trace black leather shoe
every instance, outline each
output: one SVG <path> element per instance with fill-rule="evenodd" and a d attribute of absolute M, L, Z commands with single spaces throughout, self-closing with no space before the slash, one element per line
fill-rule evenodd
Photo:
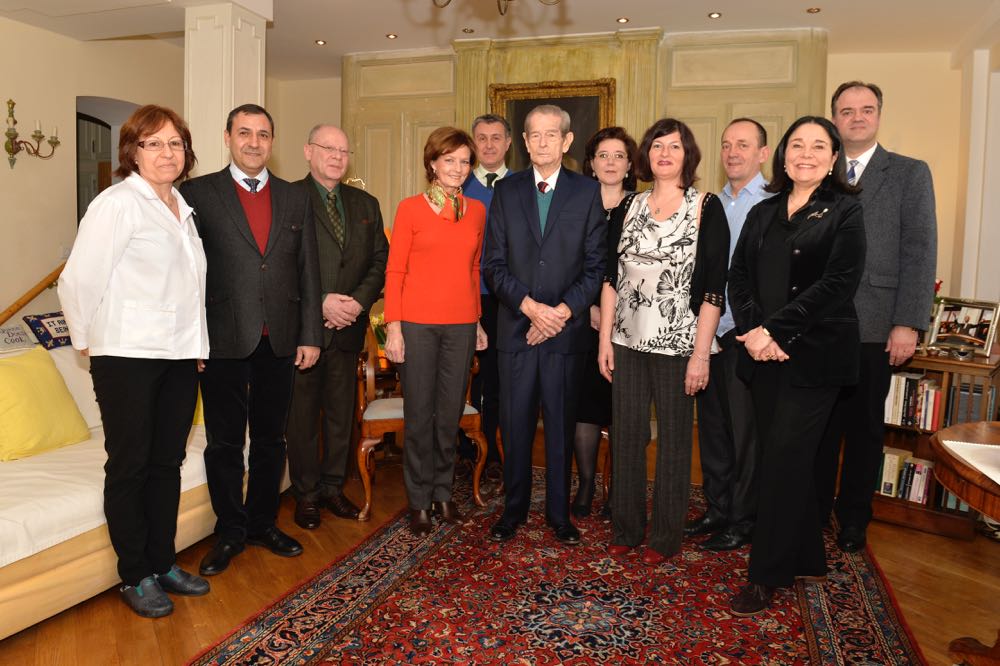
<path fill-rule="evenodd" d="M 275 526 L 271 526 L 261 533 L 256 535 L 248 535 L 246 543 L 250 544 L 265 547 L 275 554 L 284 557 L 291 557 L 300 555 L 303 549 L 300 543 L 288 535 L 284 533 Z"/>
<path fill-rule="evenodd" d="M 201 596 L 207 594 L 210 590 L 210 585 L 205 579 L 182 570 L 177 565 L 173 565 L 167 573 L 156 576 L 157 582 L 164 591 L 185 596 Z"/>
<path fill-rule="evenodd" d="M 200 576 L 209 576 L 216 575 L 224 571 L 229 565 L 231 559 L 243 551 L 244 548 L 243 544 L 219 539 L 214 545 L 210 551 L 205 555 L 200 564 L 199 569 Z"/>
<path fill-rule="evenodd" d="M 684 528 L 684 535 L 689 537 L 712 533 L 722 530 L 728 526 L 728 521 L 723 517 L 706 513 L 700 517 L 686 524 Z"/>
<path fill-rule="evenodd" d="M 432 514 L 439 516 L 443 522 L 455 525 L 468 525 L 471 521 L 466 518 L 458 509 L 454 502 L 450 500 L 441 502 L 432 502 Z"/>
<path fill-rule="evenodd" d="M 410 516 L 409 529 L 415 536 L 420 537 L 426 536 L 430 534 L 432 527 L 429 510 L 424 509 L 422 510 L 410 509 Z"/>
<path fill-rule="evenodd" d="M 318 505 L 314 502 L 305 500 L 297 501 L 294 516 L 294 520 L 297 525 L 303 529 L 312 530 L 318 528 L 321 523 L 321 514 Z"/>
<path fill-rule="evenodd" d="M 336 516 L 344 519 L 357 520 L 361 510 L 355 505 L 342 493 L 323 499 L 322 504 Z"/>
<path fill-rule="evenodd" d="M 701 548 L 712 551 L 728 551 L 737 549 L 746 544 L 751 543 L 751 538 L 748 533 L 731 528 L 727 528 L 714 534 L 700 544 Z"/>
<path fill-rule="evenodd" d="M 843 552 L 850 553 L 860 552 L 866 546 L 866 532 L 864 528 L 849 526 L 844 526 L 841 530 L 837 538 L 837 545 Z"/>
<path fill-rule="evenodd" d="M 570 545 L 576 545 L 580 543 L 580 533 L 576 527 L 570 523 L 565 523 L 567 524 L 552 526 L 553 534 L 558 541 Z"/>
<path fill-rule="evenodd" d="M 730 610 L 734 615 L 742 617 L 754 615 L 769 608 L 774 592 L 774 588 L 762 585 L 750 583 L 743 587 L 730 601 Z"/>
<path fill-rule="evenodd" d="M 518 526 L 508 523 L 501 519 L 494 524 L 490 531 L 489 536 L 490 539 L 497 542 L 504 542 L 513 539 L 516 534 Z"/>

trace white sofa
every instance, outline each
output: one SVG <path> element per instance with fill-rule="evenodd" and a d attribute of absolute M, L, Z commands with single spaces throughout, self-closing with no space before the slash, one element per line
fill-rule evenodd
<path fill-rule="evenodd" d="M 0 640 L 118 584 L 115 553 L 110 543 L 103 511 L 103 465 L 107 458 L 103 447 L 103 431 L 86 360 L 69 346 L 49 351 L 90 430 L 89 440 L 19 460 L 0 462 Z M 205 437 L 202 425 L 192 427 L 182 472 L 182 486 L 176 543 L 179 551 L 212 533 L 215 521 L 207 490 L 203 456 Z"/>

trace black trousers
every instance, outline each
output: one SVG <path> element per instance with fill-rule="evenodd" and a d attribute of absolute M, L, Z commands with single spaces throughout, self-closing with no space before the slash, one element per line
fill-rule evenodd
<path fill-rule="evenodd" d="M 432 501 L 451 501 L 459 424 L 464 408 L 464 401 L 476 336 L 476 324 L 418 324 L 404 321 L 401 325 L 405 348 L 405 361 L 400 367 L 404 401 L 404 437 L 403 464 L 404 480 L 410 509 L 429 510 Z"/>
<path fill-rule="evenodd" d="M 821 516 L 825 522 L 834 506 L 838 459 L 843 439 L 843 458 L 840 474 L 840 489 L 836 500 L 835 513 L 841 526 L 865 529 L 872 519 L 872 501 L 882 460 L 882 451 L 884 443 L 884 405 L 891 381 L 892 369 L 884 343 L 862 343 L 859 384 L 841 389 L 824 436 L 816 470 Z"/>
<path fill-rule="evenodd" d="M 133 586 L 147 576 L 166 573 L 175 562 L 175 540 L 180 487 L 180 471 L 196 405 L 198 380 L 195 361 L 92 356 L 91 373 L 103 423 L 108 460 L 105 465 L 104 507 L 110 538 L 118 559 L 118 573 L 124 583 Z"/>
<path fill-rule="evenodd" d="M 318 362 L 312 368 L 294 373 L 293 390 L 286 433 L 288 463 L 293 495 L 299 500 L 316 501 L 341 494 L 346 477 L 352 432 L 355 399 L 358 353 L 336 349 L 331 341 L 331 346 L 321 352 Z"/>
<path fill-rule="evenodd" d="M 742 344 L 735 341 L 736 329 L 728 332 L 720 339 L 721 351 L 712 357 L 709 384 L 697 397 L 700 460 L 708 515 L 723 517 L 740 533 L 751 534 L 757 508 L 757 467 L 759 461 L 753 403 L 749 388 L 735 375 L 738 355 L 744 353 Z"/>
<path fill-rule="evenodd" d="M 818 576 L 826 574 L 826 561 L 814 474 L 817 451 L 840 387 L 803 387 L 790 385 L 790 369 L 774 362 L 757 364 L 751 386 L 758 428 L 758 439 L 762 444 L 762 456 L 759 474 L 759 501 L 749 565 L 750 582 L 776 587 L 792 585 L 795 576 Z"/>
<path fill-rule="evenodd" d="M 481 294 L 481 315 L 480 322 L 488 338 L 488 346 L 485 350 L 475 352 L 479 365 L 479 371 L 471 380 L 471 403 L 480 411 L 483 430 L 487 443 L 487 462 L 499 462 L 497 435 L 499 427 L 499 380 L 498 359 L 496 346 L 498 301 L 491 293 Z"/>
<path fill-rule="evenodd" d="M 224 540 L 242 544 L 248 534 L 258 534 L 274 525 L 278 513 L 280 485 L 285 463 L 285 429 L 293 381 L 294 356 L 275 357 L 266 335 L 262 337 L 259 345 L 249 357 L 242 359 L 209 359 L 201 376 L 201 383 L 207 440 L 205 460 L 209 491 L 217 521 L 214 533 Z M 248 426 L 250 442 L 246 499 L 243 494 L 244 462 L 243 450 Z"/>
<path fill-rule="evenodd" d="M 555 526 L 569 523 L 569 495 L 572 451 L 576 417 L 576 403 L 580 380 L 583 354 L 563 354 L 543 351 L 537 348 L 521 352 L 499 352 L 501 428 L 504 438 L 505 461 L 504 466 L 505 506 L 502 519 L 510 525 L 520 525 L 526 521 L 530 507 L 532 480 L 532 451 L 540 405 L 544 423 L 546 471 L 546 519 Z"/>

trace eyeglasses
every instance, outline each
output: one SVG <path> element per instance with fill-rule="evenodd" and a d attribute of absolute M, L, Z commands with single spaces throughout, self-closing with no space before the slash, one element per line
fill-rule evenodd
<path fill-rule="evenodd" d="M 623 161 L 627 159 L 627 155 L 622 152 L 609 152 L 603 151 L 596 154 L 596 158 L 603 160 L 608 160 Z"/>
<path fill-rule="evenodd" d="M 184 152 L 187 146 L 186 142 L 180 139 L 172 139 L 166 142 L 155 138 L 137 142 L 137 145 L 150 152 L 161 152 L 168 146 L 173 152 Z"/>
<path fill-rule="evenodd" d="M 327 153 L 334 153 L 338 154 L 342 157 L 347 157 L 353 155 L 353 151 L 341 148 L 328 146 L 312 142 L 311 141 L 309 145 L 315 146 Z"/>

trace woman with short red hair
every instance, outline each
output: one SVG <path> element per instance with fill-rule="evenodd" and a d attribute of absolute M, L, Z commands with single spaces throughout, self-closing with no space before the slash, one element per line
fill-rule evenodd
<path fill-rule="evenodd" d="M 465 519 L 451 500 L 458 428 L 464 408 L 464 397 L 473 351 L 487 348 L 486 335 L 478 322 L 480 314 L 480 258 L 487 211 L 480 201 L 462 196 L 461 188 L 475 161 L 473 140 L 466 132 L 452 127 L 441 127 L 430 134 L 423 153 L 428 190 L 399 202 L 393 226 L 385 283 L 386 357 L 399 365 L 404 396 L 404 478 L 410 509 L 410 528 L 418 537 L 430 533 L 432 511 L 447 523 L 464 524 Z"/>

